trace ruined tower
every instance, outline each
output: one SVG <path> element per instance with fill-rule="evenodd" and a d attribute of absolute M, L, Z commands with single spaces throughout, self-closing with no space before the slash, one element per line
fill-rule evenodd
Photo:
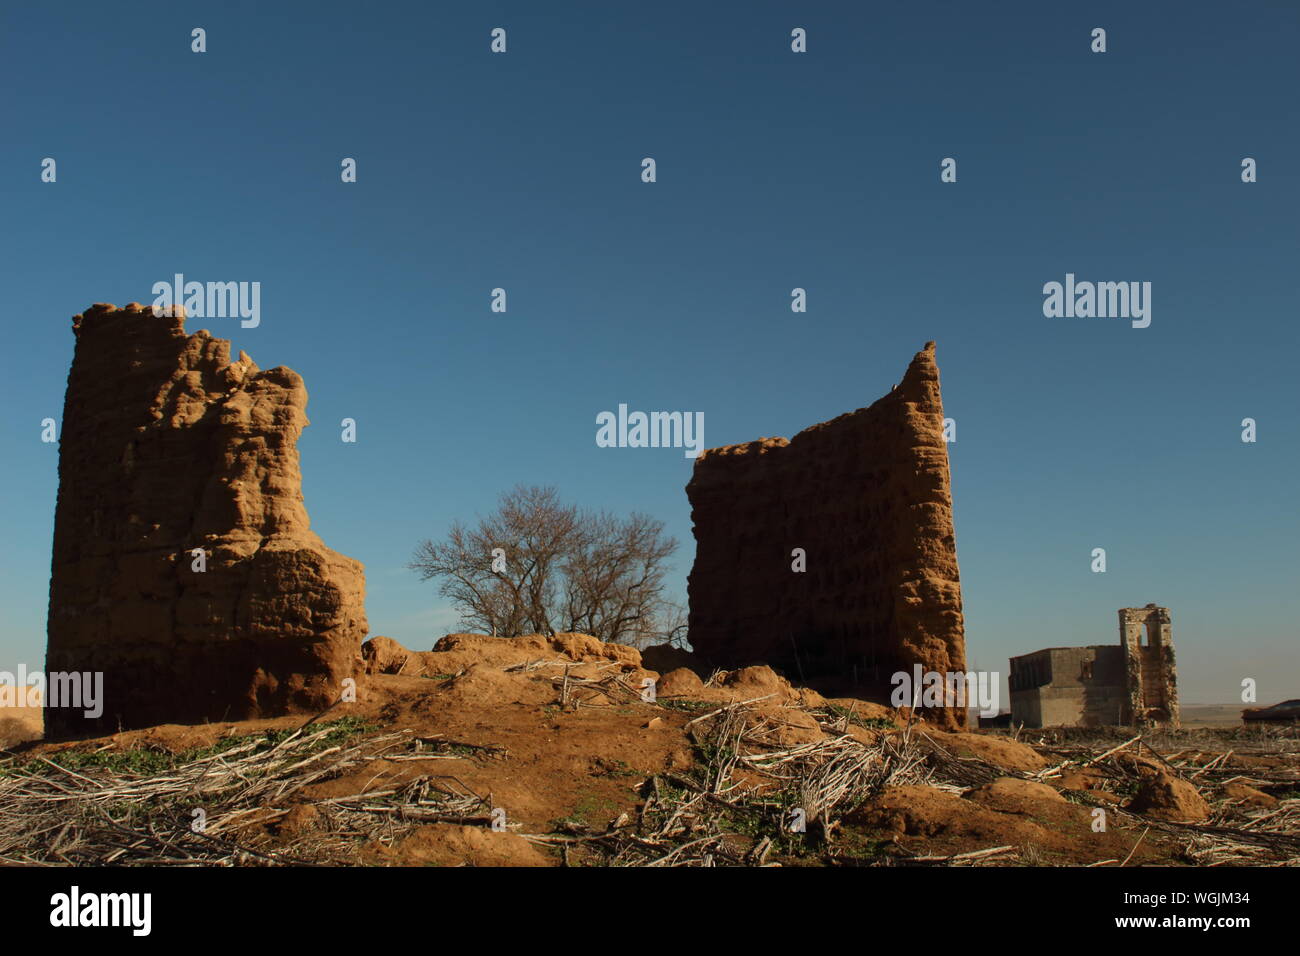
<path fill-rule="evenodd" d="M 1178 728 L 1180 719 L 1176 679 L 1175 655 L 1171 632 L 1171 617 L 1168 609 L 1149 604 L 1142 608 L 1121 608 L 1118 613 L 1127 689 L 1127 724 L 1160 724 Z"/>
<path fill-rule="evenodd" d="M 72 320 L 76 343 L 63 411 L 48 625 L 47 672 L 103 673 L 103 713 L 90 718 L 80 709 L 46 707 L 45 720 L 49 736 L 104 732 L 163 723 L 248 718 L 320 709 L 339 699 L 343 680 L 352 676 L 366 630 L 363 566 L 329 549 L 311 530 L 302 498 L 297 439 L 307 422 L 304 380 L 288 367 L 260 370 L 245 353 L 232 363 L 229 343 L 201 331 L 185 333 L 183 312 L 158 317 L 146 307 L 98 304 Z"/>
<path fill-rule="evenodd" d="M 1009 682 L 1013 723 L 1031 727 L 1067 726 L 1162 725 L 1177 728 L 1180 720 L 1169 609 L 1150 604 L 1143 608 L 1119 609 L 1120 635 L 1119 644 L 1047 648 L 1010 659 Z"/>
<path fill-rule="evenodd" d="M 963 618 L 940 387 L 933 342 L 914 357 L 900 384 L 874 404 L 801 431 L 791 439 L 771 438 L 708 450 L 697 459 L 688 489 L 698 550 L 689 579 L 691 645 L 699 655 L 718 667 L 767 662 L 796 680 L 833 691 L 888 699 L 892 675 L 920 664 L 925 671 L 954 672 L 965 670 Z M 965 715 L 954 710 L 931 715 L 949 726 L 964 725 Z M 806 570 L 796 570 L 798 548 L 803 552 Z"/>

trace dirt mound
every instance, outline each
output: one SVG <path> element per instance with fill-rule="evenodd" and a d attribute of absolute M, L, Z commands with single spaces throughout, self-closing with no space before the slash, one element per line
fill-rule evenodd
<path fill-rule="evenodd" d="M 1243 802 L 1250 806 L 1265 808 L 1277 807 L 1278 799 L 1253 787 L 1245 784 L 1233 782 L 1225 784 L 1221 789 L 1224 799 Z"/>
<path fill-rule="evenodd" d="M 717 686 L 733 690 L 742 700 L 770 695 L 782 700 L 787 700 L 796 696 L 793 688 L 790 682 L 765 665 L 755 665 L 728 672 L 721 672 L 716 681 Z"/>
<path fill-rule="evenodd" d="M 925 729 L 924 734 L 953 755 L 959 757 L 974 757 L 1004 770 L 1031 773 L 1049 766 L 1047 760 L 1032 748 L 1027 745 L 1001 737 L 969 733 L 952 733 Z"/>
<path fill-rule="evenodd" d="M 1209 817 L 1209 806 L 1194 785 L 1162 770 L 1151 775 L 1142 782 L 1134 798 L 1126 809 L 1171 822 L 1201 822 Z"/>
<path fill-rule="evenodd" d="M 41 739 L 43 735 L 43 722 L 39 713 L 22 717 L 17 716 L 11 712 L 0 712 L 0 749 L 7 749 L 22 743 Z"/>
<path fill-rule="evenodd" d="M 1106 774 L 1098 770 L 1087 768 L 1068 768 L 1056 779 L 1056 783 L 1062 790 L 1088 791 L 1092 790 L 1108 779 Z"/>
<path fill-rule="evenodd" d="M 455 633 L 446 635 L 436 643 L 431 653 L 445 654 L 470 652 L 491 663 L 514 663 L 537 659 L 539 655 L 552 655 L 576 662 L 613 661 L 632 667 L 641 666 L 640 653 L 634 648 L 619 644 L 605 643 L 589 635 L 574 633 L 561 633 L 551 636 L 531 635 L 514 638 L 503 638 L 471 633 Z"/>
<path fill-rule="evenodd" d="M 1134 844 L 1134 835 L 1121 829 L 1093 832 L 1091 810 L 1034 790 L 981 788 L 977 792 L 1002 794 L 998 799 L 1007 809 L 926 786 L 888 786 L 877 798 L 848 817 L 845 821 L 887 833 L 894 844 L 905 850 L 923 846 L 926 853 L 946 853 L 1007 847 L 1023 862 L 1040 865 L 1074 865 L 1125 860 Z M 1144 841 L 1133 854 L 1130 864 L 1147 861 L 1156 851 Z M 1033 809 L 1012 808 L 1024 794 L 1033 794 L 1024 805 Z"/>
<path fill-rule="evenodd" d="M 982 805 L 1005 812 L 1032 815 L 1040 811 L 1045 803 L 1062 804 L 1068 802 L 1056 790 L 1047 785 L 1018 778 L 1003 777 L 968 792 L 964 797 Z"/>
<path fill-rule="evenodd" d="M 696 697 L 704 692 L 704 684 L 695 672 L 685 667 L 679 667 L 664 674 L 657 683 L 656 694 L 663 697 Z"/>
<path fill-rule="evenodd" d="M 377 636 L 368 640 L 361 650 L 369 673 L 400 674 L 405 676 L 446 677 L 457 674 L 476 663 L 485 663 L 499 668 L 550 662 L 562 665 L 580 663 L 615 664 L 623 668 L 640 668 L 641 660 L 638 650 L 623 645 L 604 643 L 589 635 L 564 633 L 551 636 L 533 635 L 515 638 L 502 638 L 470 633 L 452 633 L 441 638 L 431 651 L 411 651 L 390 638 Z"/>
<path fill-rule="evenodd" d="M 418 661 L 416 652 L 412 652 L 393 639 L 383 636 L 373 636 L 362 645 L 362 655 L 367 674 L 401 674 L 410 664 L 414 670 L 422 666 Z"/>
<path fill-rule="evenodd" d="M 274 829 L 277 835 L 288 837 L 295 837 L 307 833 L 320 827 L 323 821 L 322 815 L 316 806 L 308 804 L 299 804 L 288 808 L 288 811 L 275 822 Z"/>
<path fill-rule="evenodd" d="M 553 861 L 522 837 L 508 831 L 494 831 L 487 828 L 440 823 L 420 828 L 404 840 L 400 852 L 378 843 L 372 846 L 377 862 L 399 862 L 403 865 L 467 866 L 486 867 L 517 866 L 531 867 L 552 865 Z"/>
<path fill-rule="evenodd" d="M 732 671 L 717 671 L 709 687 L 715 692 L 709 699 L 733 701 L 754 700 L 761 698 L 808 707 L 822 707 L 827 703 L 820 694 L 810 688 L 796 688 L 785 678 L 766 665 L 752 665 Z"/>
<path fill-rule="evenodd" d="M 767 666 L 757 665 L 733 671 L 716 671 L 707 683 L 700 680 L 695 672 L 687 668 L 677 668 L 661 677 L 657 683 L 657 692 L 660 696 L 717 704 L 751 703 L 759 709 L 784 706 L 808 709 L 826 707 L 828 702 L 815 691 L 807 688 L 796 688 L 786 679 Z M 865 709 L 874 705 L 860 705 Z"/>
<path fill-rule="evenodd" d="M 44 734 L 44 721 L 40 690 L 36 687 L 4 685 L 0 687 L 0 749 L 6 749 L 22 743 L 41 739 Z"/>
<path fill-rule="evenodd" d="M 1036 749 L 996 734 L 946 733 L 914 720 L 906 730 L 889 726 L 897 712 L 853 699 L 823 700 L 763 666 L 718 673 L 708 684 L 682 667 L 663 674 L 655 702 L 642 699 L 640 655 L 581 635 L 502 640 L 481 635 L 448 635 L 434 651 L 410 652 L 387 637 L 372 639 L 365 655 L 372 672 L 356 697 L 307 722 L 302 717 L 188 726 L 166 725 L 75 743 L 23 745 L 12 759 L 51 780 L 45 796 L 31 797 L 31 776 L 0 776 L 0 815 L 39 834 L 59 831 L 70 818 L 78 829 L 53 849 L 93 864 L 122 848 L 120 831 L 86 832 L 97 817 L 69 814 L 70 787 L 95 800 L 104 786 L 128 786 L 162 801 L 151 817 L 187 808 L 193 794 L 178 779 L 200 788 L 219 842 L 176 837 L 192 858 L 223 866 L 247 862 L 222 847 L 245 847 L 261 861 L 377 865 L 871 865 L 919 858 L 918 865 L 1105 865 L 1189 862 L 1184 838 L 1113 813 L 1105 831 L 1093 831 L 1093 810 L 1160 778 L 1162 766 L 1144 758 L 1087 761 L 1081 750 L 1050 785 L 1020 778 L 1050 764 Z M 1203 785 L 1216 788 L 1216 817 L 1241 822 L 1267 812 L 1244 801 L 1267 796 L 1232 779 L 1240 773 L 1226 767 L 1206 772 Z M 0 830 L 0 857 L 21 853 L 49 863 L 68 863 L 12 827 Z M 801 837 L 785 832 L 780 809 L 805 808 L 809 830 Z M 1203 768 L 1218 756 L 1167 752 L 1164 759 Z M 148 864 L 155 845 L 142 838 L 123 862 Z M 1280 788 L 1285 771 L 1250 781 Z M 506 832 L 490 829 L 497 810 L 505 812 Z M 1115 741 L 1105 739 L 1091 754 L 1110 751 Z M 1069 801 L 1053 790 L 1073 783 Z M 1284 846 L 1266 859 L 1285 863 Z"/>
<path fill-rule="evenodd" d="M 473 663 L 462 674 L 444 682 L 433 691 L 440 703 L 467 706 L 491 704 L 497 706 L 509 704 L 523 704 L 533 706 L 541 706 L 552 701 L 555 697 L 554 689 L 548 684 L 533 679 L 527 675 L 507 673 L 486 663 Z"/>
<path fill-rule="evenodd" d="M 1145 778 L 1164 772 L 1164 766 L 1153 758 L 1139 755 L 1129 752 L 1118 753 L 1114 758 L 1117 764 L 1140 777 Z"/>
<path fill-rule="evenodd" d="M 833 707 L 856 720 L 883 726 L 900 726 L 901 711 L 876 703 L 853 698 L 825 698 L 824 704 Z M 816 694 L 812 690 L 808 694 Z"/>
<path fill-rule="evenodd" d="M 578 633 L 559 633 L 549 639 L 550 647 L 573 660 L 585 662 L 613 661 L 628 667 L 640 667 L 642 663 L 640 652 L 629 646 L 613 643 L 605 643 L 592 636 Z"/>
<path fill-rule="evenodd" d="M 815 718 L 799 708 L 764 703 L 758 705 L 747 715 L 746 728 L 749 738 L 777 748 L 788 748 L 821 740 L 828 736 Z"/>
<path fill-rule="evenodd" d="M 999 843 L 1045 841 L 1050 835 L 1041 827 L 978 805 L 953 793 L 922 785 L 887 787 L 878 798 L 852 819 L 868 826 L 887 830 L 902 836 L 927 837 L 971 837 L 995 845 Z"/>

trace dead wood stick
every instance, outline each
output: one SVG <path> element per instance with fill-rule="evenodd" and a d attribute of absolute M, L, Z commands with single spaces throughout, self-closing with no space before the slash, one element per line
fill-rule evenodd
<path fill-rule="evenodd" d="M 908 858 L 907 862 L 949 862 L 961 860 L 970 860 L 988 857 L 1015 850 L 1013 844 L 950 855 L 921 856 Z"/>
<path fill-rule="evenodd" d="M 1143 831 L 1125 859 L 1120 864 L 1121 867 L 1125 866 L 1133 856 L 1147 834 L 1150 830 L 1150 826 Z"/>
<path fill-rule="evenodd" d="M 722 707 L 693 719 L 687 722 L 686 727 L 689 727 L 699 722 L 718 715 L 729 710 L 765 700 L 775 696 L 775 692 L 766 695 L 748 700 L 730 703 Z"/>
<path fill-rule="evenodd" d="M 1102 760 L 1120 751 L 1141 740 L 1140 734 L 1122 744 L 1108 750 L 1102 754 L 1085 762 L 1082 766 L 1089 766 Z"/>

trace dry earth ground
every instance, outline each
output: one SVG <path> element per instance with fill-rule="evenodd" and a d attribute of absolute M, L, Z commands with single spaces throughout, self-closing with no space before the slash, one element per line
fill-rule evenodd
<path fill-rule="evenodd" d="M 450 634 L 432 652 L 412 652 L 383 637 L 367 643 L 367 673 L 355 703 L 341 703 L 319 716 L 193 726 L 168 725 L 86 741 L 18 744 L 0 763 L 0 861 L 13 864 L 726 865 L 1294 865 L 1300 862 L 1300 742 L 1287 730 L 1203 730 L 1138 738 L 1118 730 L 948 734 L 881 705 L 798 690 L 763 666 L 701 677 L 686 668 L 662 674 L 644 669 L 637 651 L 581 635 L 512 639 Z M 657 700 L 641 699 L 647 677 L 657 679 Z"/>

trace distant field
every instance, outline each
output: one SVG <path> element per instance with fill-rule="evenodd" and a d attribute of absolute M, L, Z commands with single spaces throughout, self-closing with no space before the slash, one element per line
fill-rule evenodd
<path fill-rule="evenodd" d="M 43 713 L 39 704 L 33 707 L 21 706 L 0 706 L 0 748 L 7 748 L 28 740 L 39 739 L 43 734 Z M 21 693 L 13 696 L 26 702 L 27 692 L 24 688 Z"/>
<path fill-rule="evenodd" d="M 1238 726 L 1242 725 L 1241 712 L 1249 705 L 1237 704 L 1229 705 L 1184 705 L 1180 709 L 1183 727 Z"/>

